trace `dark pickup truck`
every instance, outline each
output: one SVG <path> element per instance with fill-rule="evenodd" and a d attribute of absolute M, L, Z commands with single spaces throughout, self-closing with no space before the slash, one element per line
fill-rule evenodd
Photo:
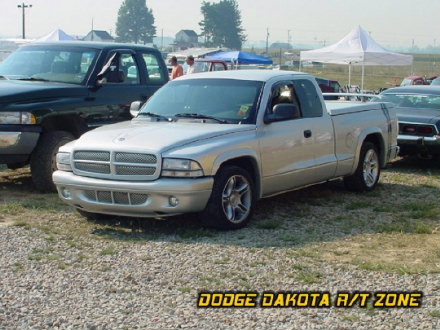
<path fill-rule="evenodd" d="M 30 164 L 33 182 L 39 191 L 55 191 L 52 179 L 52 173 L 56 168 L 56 153 L 60 146 L 79 137 L 83 133 L 98 126 L 131 119 L 130 104 L 134 101 L 145 101 L 157 90 L 169 80 L 166 65 L 159 51 L 155 49 L 138 45 L 107 43 L 75 42 L 34 43 L 21 47 L 0 64 L 0 164 L 6 164 L 8 168 L 15 169 Z"/>

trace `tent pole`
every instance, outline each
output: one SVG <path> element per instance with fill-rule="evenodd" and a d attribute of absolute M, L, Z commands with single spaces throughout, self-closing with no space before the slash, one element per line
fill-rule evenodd
<path fill-rule="evenodd" d="M 365 66 L 363 61 L 362 64 L 362 73 L 361 88 L 361 93 L 363 93 L 364 89 L 364 72 Z"/>
<path fill-rule="evenodd" d="M 348 84 L 350 90 L 351 88 L 351 62 L 349 62 L 349 77 Z M 347 91 L 348 92 L 351 90 Z"/>

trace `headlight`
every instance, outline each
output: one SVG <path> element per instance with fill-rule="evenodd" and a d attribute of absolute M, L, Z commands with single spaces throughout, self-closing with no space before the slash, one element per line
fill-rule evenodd
<path fill-rule="evenodd" d="M 187 159 L 164 158 L 162 168 L 162 176 L 169 177 L 200 177 L 204 175 L 203 171 L 200 165 L 195 161 Z"/>
<path fill-rule="evenodd" d="M 0 112 L 0 124 L 35 124 L 36 120 L 35 116 L 31 113 L 27 112 Z"/>
<path fill-rule="evenodd" d="M 71 153 L 65 152 L 58 152 L 56 156 L 56 161 L 58 170 L 65 171 L 72 171 L 70 160 Z"/>

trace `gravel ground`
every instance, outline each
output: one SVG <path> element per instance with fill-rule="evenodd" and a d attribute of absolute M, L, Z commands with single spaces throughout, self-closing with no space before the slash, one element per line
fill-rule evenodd
<path fill-rule="evenodd" d="M 303 255 L 291 253 L 285 248 L 236 245 L 227 233 L 211 238 L 181 241 L 172 238 L 131 241 L 101 239 L 90 236 L 81 241 L 79 247 L 64 240 L 57 241 L 49 240 L 38 229 L 4 225 L 0 230 L 0 330 L 29 329 L 318 329 L 438 329 L 440 300 L 438 274 L 399 275 L 391 273 L 361 270 L 351 265 L 323 262 Z M 338 291 L 413 291 L 420 290 L 424 292 L 423 307 L 414 309 L 396 308 L 381 309 L 365 308 L 244 308 L 232 309 L 196 308 L 198 290 L 287 291 L 329 291 L 333 296 Z M 314 280 L 299 280 L 298 273 L 305 270 L 310 274 L 315 274 Z M 249 228 L 245 235 L 258 239 Z"/>

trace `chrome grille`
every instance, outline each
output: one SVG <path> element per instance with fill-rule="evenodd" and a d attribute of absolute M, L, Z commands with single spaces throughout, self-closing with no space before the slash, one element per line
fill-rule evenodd
<path fill-rule="evenodd" d="M 126 153 L 116 152 L 115 155 L 115 161 L 118 162 L 140 163 L 145 164 L 154 164 L 158 161 L 155 155 L 148 154 L 134 153 Z"/>
<path fill-rule="evenodd" d="M 113 151 L 87 150 L 78 150 L 73 153 L 74 172 L 78 175 L 90 176 L 98 178 L 122 180 L 154 180 L 159 177 L 161 161 L 160 157 L 150 153 Z"/>
<path fill-rule="evenodd" d="M 129 205 L 130 205 L 130 203 L 128 193 L 122 192 L 113 192 L 114 203 L 116 204 Z"/>
<path fill-rule="evenodd" d="M 156 168 L 152 167 L 129 166 L 123 165 L 116 165 L 115 168 L 116 174 L 121 175 L 153 175 L 155 172 Z"/>
<path fill-rule="evenodd" d="M 97 163 L 83 162 L 75 162 L 75 167 L 79 170 L 87 172 L 98 173 L 110 174 L 110 165 L 108 164 Z"/>
<path fill-rule="evenodd" d="M 112 203 L 112 195 L 110 191 L 97 191 L 97 200 L 98 202 L 107 203 Z"/>
<path fill-rule="evenodd" d="M 85 190 L 83 192 L 83 196 L 90 201 L 108 204 L 129 205 L 141 205 L 146 203 L 148 199 L 148 195 L 146 194 L 134 193 L 114 191 L 105 191 Z"/>
<path fill-rule="evenodd" d="M 74 159 L 79 160 L 100 161 L 110 161 L 110 152 L 98 151 L 78 151 L 74 153 Z"/>

